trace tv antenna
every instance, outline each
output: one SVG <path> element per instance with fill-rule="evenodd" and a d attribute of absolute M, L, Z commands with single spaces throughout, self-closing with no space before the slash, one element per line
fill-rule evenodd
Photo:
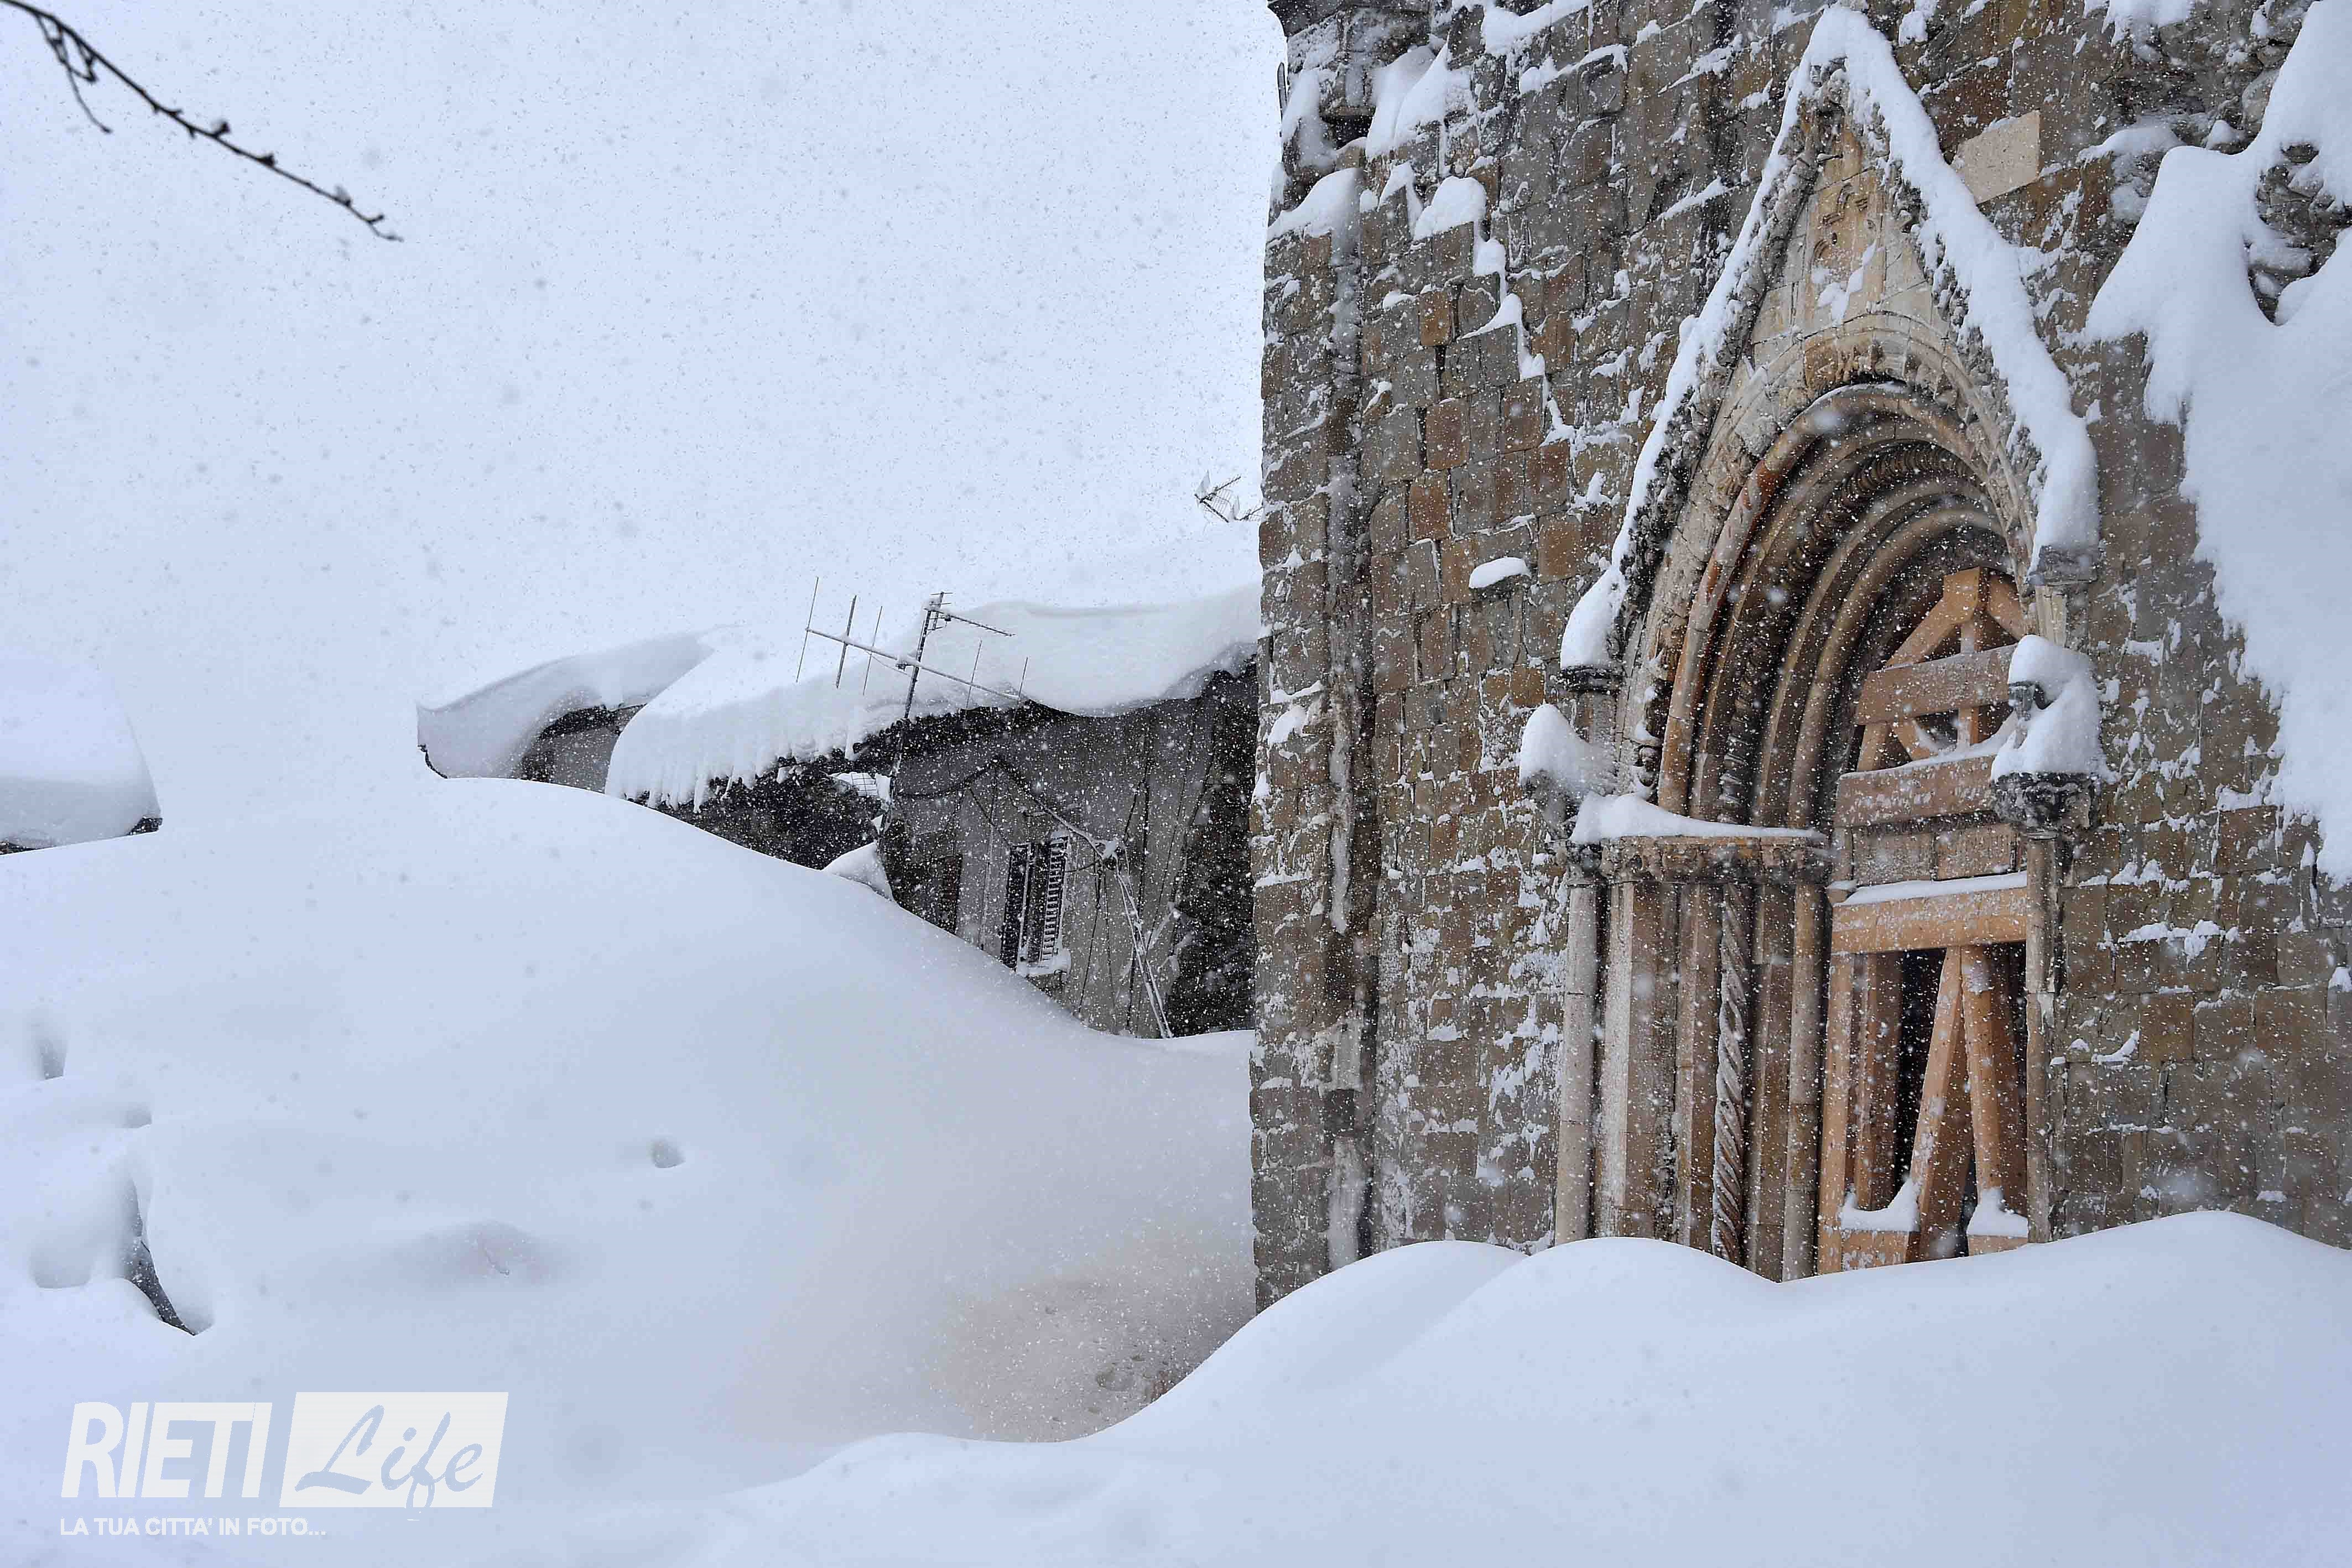
<path fill-rule="evenodd" d="M 860 691 L 867 688 L 876 660 L 885 661 L 908 677 L 900 721 L 912 718 L 920 678 L 927 674 L 940 681 L 963 685 L 974 698 L 982 694 L 1016 704 L 1025 703 L 1026 659 L 1017 686 L 1010 690 L 979 682 L 977 678 L 984 642 L 975 637 L 971 672 L 962 675 L 926 663 L 933 632 L 950 624 L 968 625 L 982 632 L 1009 639 L 1013 633 L 950 611 L 945 591 L 936 592 L 925 600 L 923 619 L 912 654 L 898 653 L 879 646 L 880 610 L 877 606 L 869 642 L 856 638 L 858 597 L 853 594 L 841 634 L 818 628 L 814 620 L 822 579 L 814 581 L 794 682 L 803 678 L 810 638 L 821 639 L 840 645 L 834 685 L 838 688 L 845 678 L 847 653 L 857 650 L 867 656 Z"/>

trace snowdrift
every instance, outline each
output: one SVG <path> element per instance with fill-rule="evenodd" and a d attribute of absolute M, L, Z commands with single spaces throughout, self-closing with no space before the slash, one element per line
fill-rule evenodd
<path fill-rule="evenodd" d="M 335 1542 L 173 1542 L 170 1551 L 317 1563 L 437 1561 L 542 1531 L 550 1517 L 643 1498 L 706 1498 L 790 1475 L 847 1441 L 897 1429 L 1038 1438 L 1088 1431 L 1137 1408 L 1235 1329 L 1250 1311 L 1244 1035 L 1159 1045 L 1091 1034 L 976 952 L 846 881 L 758 856 L 619 800 L 539 785 L 428 780 L 373 795 L 364 818 L 318 815 L 0 859 L 0 1559 L 152 1560 L 156 1543 L 57 1541 L 58 1458 L 75 1400 L 277 1399 L 317 1389 L 505 1389 L 512 1395 L 495 1511 L 336 1525 Z M 186 1333 L 164 1324 L 128 1278 L 142 1248 Z"/>
<path fill-rule="evenodd" d="M 1113 1429 L 1074 1443 L 1022 1447 L 897 1437 L 848 1449 L 805 1476 L 684 1519 L 603 1521 L 555 1555 L 597 1538 L 677 1568 L 788 1563 L 1110 1564 L 1393 1563 L 1948 1564 L 2341 1563 L 2352 1517 L 2352 1257 L 2236 1216 L 2197 1214 L 2004 1255 L 1773 1284 L 1685 1248 L 1628 1239 L 1580 1242 L 1530 1258 L 1467 1243 L 1432 1243 L 1374 1256 L 1290 1297 L 1255 1321 L 1172 1394 Z"/>

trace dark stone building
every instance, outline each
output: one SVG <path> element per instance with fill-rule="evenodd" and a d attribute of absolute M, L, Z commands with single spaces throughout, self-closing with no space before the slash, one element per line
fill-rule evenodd
<path fill-rule="evenodd" d="M 1256 596 L 1248 587 L 1191 602 L 1087 609 L 1005 603 L 953 615 L 940 600 L 903 650 L 847 653 L 805 680 L 761 631 L 735 630 L 656 640 L 540 665 L 419 711 L 419 747 L 439 773 L 565 784 L 646 804 L 760 852 L 856 876 L 920 916 L 992 954 L 1095 1029 L 1155 1037 L 1248 1027 L 1255 959 L 1248 820 L 1260 689 L 1255 675 Z"/>
<path fill-rule="evenodd" d="M 1034 705 L 917 721 L 880 733 L 859 750 L 860 765 L 891 767 L 894 780 L 878 852 L 895 900 L 999 958 L 1097 1030 L 1153 1037 L 1249 1027 L 1254 953 L 1246 820 L 1258 687 L 1248 671 L 1211 678 L 1199 695 L 1112 716 L 1068 715 Z"/>

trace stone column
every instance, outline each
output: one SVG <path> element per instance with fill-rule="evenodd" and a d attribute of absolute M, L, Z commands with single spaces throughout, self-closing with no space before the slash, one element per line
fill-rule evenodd
<path fill-rule="evenodd" d="M 1559 1243 L 1586 1238 L 1593 1233 L 1593 1118 L 1600 991 L 1599 956 L 1601 886 L 1591 872 L 1580 867 L 1571 873 L 1564 937 L 1561 1035 L 1557 1061 L 1557 1092 L 1554 1237 Z"/>
<path fill-rule="evenodd" d="M 1785 1162 L 1783 1168 L 1780 1279 L 1795 1280 L 1814 1272 L 1822 1150 L 1823 1091 L 1822 1051 L 1824 1031 L 1822 1008 L 1828 951 L 1828 914 L 1822 888 L 1800 882 L 1793 890 L 1789 1015 Z"/>
<path fill-rule="evenodd" d="M 1601 1235 L 1665 1238 L 1673 1234 L 1672 1118 L 1675 1102 L 1674 1010 L 1677 925 L 1674 887 L 1644 876 L 1611 874 L 1608 892 L 1610 970 L 1606 988 L 1600 1079 L 1594 1231 Z"/>

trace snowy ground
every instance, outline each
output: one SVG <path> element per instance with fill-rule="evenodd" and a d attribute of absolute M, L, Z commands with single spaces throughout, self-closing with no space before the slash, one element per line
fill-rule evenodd
<path fill-rule="evenodd" d="M 1231 1336 L 1248 1309 L 1243 1037 L 1160 1046 L 1087 1034 L 980 956 L 851 883 L 763 859 L 620 801 L 543 786 L 419 780 L 356 818 L 329 812 L 40 852 L 0 862 L 13 941 L 0 960 L 0 1562 L 645 1565 L 1430 1563 L 1456 1558 L 1648 1563 L 2336 1563 L 2352 1519 L 2352 1257 L 2232 1216 L 2189 1216 L 2008 1255 L 1775 1285 L 1682 1248 L 1587 1241 L 1537 1256 L 1455 1242 L 1384 1253 L 1302 1291 Z M 262 1540 L 60 1536 L 65 1519 L 210 1512 L 206 1503 L 59 1501 L 66 1414 L 79 1400 L 271 1399 L 333 1388 L 506 1390 L 512 1399 L 493 1510 L 307 1515 L 320 1534 Z M 122 1273 L 140 1233 L 191 1336 L 161 1323 Z M 1129 1415 L 1223 1340 L 1188 1380 Z"/>
<path fill-rule="evenodd" d="M 635 1562 L 677 1568 L 905 1563 L 1037 1565 L 1395 1563 L 1739 1564 L 2340 1564 L 2352 1525 L 2352 1257 L 2240 1217 L 2198 1214 L 1998 1256 L 1772 1284 L 1685 1248 L 1633 1240 L 1584 1241 L 1530 1258 L 1467 1243 L 1434 1243 L 1377 1255 L 1299 1292 L 1257 1320 L 1167 1398 L 1100 1436 L 1045 1448 L 896 1437 L 848 1450 L 804 1477 L 703 1510 L 591 1519 L 503 1562 Z"/>
<path fill-rule="evenodd" d="M 532 1541 L 589 1507 L 712 1497 L 789 1476 L 847 1441 L 902 1429 L 1030 1438 L 1088 1431 L 1135 1408 L 1232 1333 L 1249 1312 L 1244 1035 L 1162 1046 L 1090 1034 L 983 956 L 848 882 L 757 856 L 638 807 L 549 786 L 425 779 L 370 793 L 363 814 L 328 810 L 6 857 L 0 873 L 0 1561 L 417 1562 Z M 512 1395 L 496 1508 L 406 1521 L 340 1513 L 329 1542 L 60 1541 L 58 1485 L 68 1414 L 76 1401 L 277 1400 L 317 1389 L 504 1389 Z M 140 1230 L 190 1336 L 163 1324 L 122 1274 Z M 96 1512 L 207 1512 L 204 1504 L 141 1503 Z"/>

